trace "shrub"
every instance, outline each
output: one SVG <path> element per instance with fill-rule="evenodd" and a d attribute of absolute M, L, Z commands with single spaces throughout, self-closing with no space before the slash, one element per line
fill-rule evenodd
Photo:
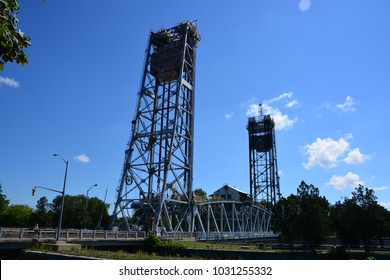
<path fill-rule="evenodd" d="M 181 254 L 186 247 L 185 245 L 178 243 L 170 243 L 163 241 L 154 233 L 151 233 L 145 238 L 144 243 L 144 250 L 150 254 L 151 253 L 156 253 L 160 255 L 167 256 L 176 256 Z"/>
<path fill-rule="evenodd" d="M 341 260 L 348 259 L 348 255 L 344 247 L 336 247 L 336 246 L 327 249 L 327 253 L 330 259 Z"/>

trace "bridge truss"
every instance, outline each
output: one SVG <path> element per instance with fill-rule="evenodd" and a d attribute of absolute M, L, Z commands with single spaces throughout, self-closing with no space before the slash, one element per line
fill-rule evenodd
<path fill-rule="evenodd" d="M 194 227 L 197 232 L 197 238 L 201 240 L 232 239 L 257 238 L 273 235 L 270 229 L 271 215 L 271 211 L 259 205 L 256 205 L 250 202 L 232 201 L 227 200 L 225 201 L 212 200 L 208 201 L 203 201 L 194 205 Z"/>

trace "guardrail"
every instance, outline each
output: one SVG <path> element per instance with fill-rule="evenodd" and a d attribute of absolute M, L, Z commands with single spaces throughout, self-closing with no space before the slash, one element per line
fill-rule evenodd
<path fill-rule="evenodd" d="M 144 239 L 146 235 L 146 231 L 135 231 L 131 232 L 125 231 L 100 230 L 78 229 L 62 229 L 60 235 L 60 240 L 108 240 L 110 239 L 115 240 L 140 239 Z M 39 239 L 48 240 L 56 238 L 56 229 L 49 228 L 49 229 L 44 228 L 40 229 L 36 232 L 34 229 L 28 228 L 6 228 L 2 227 L 0 230 L 0 241 L 9 240 Z"/>
<path fill-rule="evenodd" d="M 267 232 L 269 231 L 265 232 L 210 232 L 206 233 L 200 232 L 197 234 L 196 239 L 200 241 L 213 240 L 223 241 L 224 240 L 239 240 L 254 239 L 271 238 L 275 238 L 279 235 L 272 232 Z"/>
<path fill-rule="evenodd" d="M 108 230 L 73 229 L 62 229 L 60 235 L 60 240 L 139 240 L 144 239 L 147 235 L 145 231 L 130 231 Z M 200 241 L 211 240 L 217 240 L 221 241 L 224 240 L 245 239 L 268 238 L 276 237 L 276 233 L 270 232 L 257 233 L 251 232 L 208 232 L 210 233 L 196 232 L 191 233 L 183 232 L 167 232 L 161 233 L 160 237 L 164 240 L 196 240 Z M 56 229 L 50 228 L 42 228 L 37 232 L 31 228 L 10 228 L 0 227 L 0 241 L 15 240 L 30 240 L 34 239 L 43 240 L 51 240 L 56 239 Z"/>
<path fill-rule="evenodd" d="M 161 239 L 164 240 L 196 240 L 197 233 L 193 232 L 162 232 L 160 235 Z"/>

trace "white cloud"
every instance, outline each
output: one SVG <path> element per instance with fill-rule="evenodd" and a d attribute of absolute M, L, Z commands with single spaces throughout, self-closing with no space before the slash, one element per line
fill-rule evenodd
<path fill-rule="evenodd" d="M 265 115 L 272 115 L 275 123 L 275 129 L 278 130 L 288 129 L 292 127 L 296 123 L 298 119 L 297 118 L 291 119 L 288 115 L 281 112 L 279 108 L 269 105 L 286 98 L 290 99 L 294 94 L 291 92 L 286 92 L 276 97 L 271 99 L 263 103 L 261 108 L 263 112 L 260 112 L 260 108 L 258 104 L 253 104 L 255 103 L 250 104 L 247 110 L 247 117 L 258 117 L 261 113 Z M 298 103 L 297 99 L 289 102 L 284 106 L 291 107 Z"/>
<path fill-rule="evenodd" d="M 344 112 L 351 112 L 356 111 L 355 104 L 356 104 L 352 97 L 348 96 L 347 95 L 345 102 L 341 104 L 337 104 L 336 107 L 338 109 Z"/>
<path fill-rule="evenodd" d="M 347 156 L 343 161 L 348 164 L 355 164 L 364 162 L 365 160 L 369 158 L 368 156 L 361 153 L 359 148 L 355 148 L 355 149 L 349 152 Z"/>
<path fill-rule="evenodd" d="M 352 133 L 348 133 L 344 135 L 346 136 L 343 138 L 348 139 L 353 139 L 353 134 Z"/>
<path fill-rule="evenodd" d="M 373 187 L 372 190 L 377 191 L 383 191 L 388 189 L 388 186 L 381 186 L 379 187 Z"/>
<path fill-rule="evenodd" d="M 232 119 L 232 118 L 234 115 L 234 113 L 227 113 L 223 116 L 228 120 Z"/>
<path fill-rule="evenodd" d="M 265 102 L 266 103 L 270 104 L 285 98 L 290 98 L 294 95 L 293 94 L 292 92 L 288 92 L 284 93 L 280 95 L 277 97 Z"/>
<path fill-rule="evenodd" d="M 298 105 L 299 103 L 297 99 L 295 99 L 291 101 L 286 104 L 285 107 L 290 108 L 291 108 Z"/>
<path fill-rule="evenodd" d="M 255 117 L 259 116 L 260 113 L 259 104 L 250 104 L 248 108 L 246 113 L 248 117 Z"/>
<path fill-rule="evenodd" d="M 353 138 L 352 134 L 346 134 L 346 136 L 336 140 L 329 138 L 322 139 L 318 137 L 313 143 L 305 145 L 303 149 L 304 155 L 308 156 L 307 162 L 303 164 L 305 169 L 309 169 L 314 167 L 318 165 L 323 168 L 331 168 L 336 167 L 340 160 L 347 164 L 358 164 L 363 162 L 370 158 L 369 156 L 361 153 L 359 147 L 352 150 L 350 148 L 350 144 L 348 140 Z M 346 152 L 348 154 L 345 156 Z"/>
<path fill-rule="evenodd" d="M 75 156 L 74 155 L 74 159 L 78 161 L 83 163 L 87 163 L 90 162 L 90 158 L 85 154 L 83 152 L 83 154 Z"/>
<path fill-rule="evenodd" d="M 303 12 L 305 12 L 309 10 L 311 6 L 311 0 L 301 0 L 299 3 L 299 9 Z"/>
<path fill-rule="evenodd" d="M 351 172 L 348 172 L 347 174 L 343 176 L 339 176 L 333 175 L 330 180 L 326 184 L 326 185 L 330 185 L 334 187 L 336 191 L 344 192 L 345 190 L 349 188 L 353 189 L 359 186 L 360 185 L 364 185 L 364 182 L 360 181 L 360 179 L 359 175 Z"/>
<path fill-rule="evenodd" d="M 275 123 L 275 129 L 278 130 L 288 129 L 292 127 L 297 121 L 298 120 L 297 118 L 293 119 L 290 119 L 288 115 L 283 113 L 277 108 L 272 107 L 267 104 L 263 105 L 264 112 L 266 115 L 268 114 L 272 115 L 273 118 Z"/>
<path fill-rule="evenodd" d="M 5 77 L 0 76 L 0 87 L 3 84 L 7 86 L 15 88 L 19 87 L 19 83 L 15 80 L 11 78 Z"/>
<path fill-rule="evenodd" d="M 390 202 L 379 202 L 379 204 L 385 208 L 388 208 L 386 209 L 390 210 Z"/>
<path fill-rule="evenodd" d="M 307 169 L 312 168 L 317 165 L 324 168 L 329 168 L 336 167 L 338 162 L 340 158 L 349 148 L 349 144 L 344 138 L 340 138 L 340 139 L 336 141 L 330 138 L 322 139 L 317 137 L 316 141 L 311 144 L 306 145 L 304 148 L 304 153 L 308 155 L 308 162 L 302 165 Z"/>

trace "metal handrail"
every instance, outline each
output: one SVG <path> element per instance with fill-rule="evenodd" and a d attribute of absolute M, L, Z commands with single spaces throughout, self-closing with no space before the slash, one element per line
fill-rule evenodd
<path fill-rule="evenodd" d="M 120 240 L 135 239 L 143 239 L 146 235 L 146 231 L 134 231 L 130 232 L 124 231 L 100 230 L 79 229 L 62 229 L 60 235 L 60 239 L 65 240 L 78 240 L 87 239 L 92 240 L 100 240 L 115 239 Z M 37 232 L 32 228 L 16 228 L 0 227 L 0 241 L 2 240 L 19 239 L 17 240 L 30 239 L 55 239 L 57 229 L 49 228 L 42 228 Z"/>

